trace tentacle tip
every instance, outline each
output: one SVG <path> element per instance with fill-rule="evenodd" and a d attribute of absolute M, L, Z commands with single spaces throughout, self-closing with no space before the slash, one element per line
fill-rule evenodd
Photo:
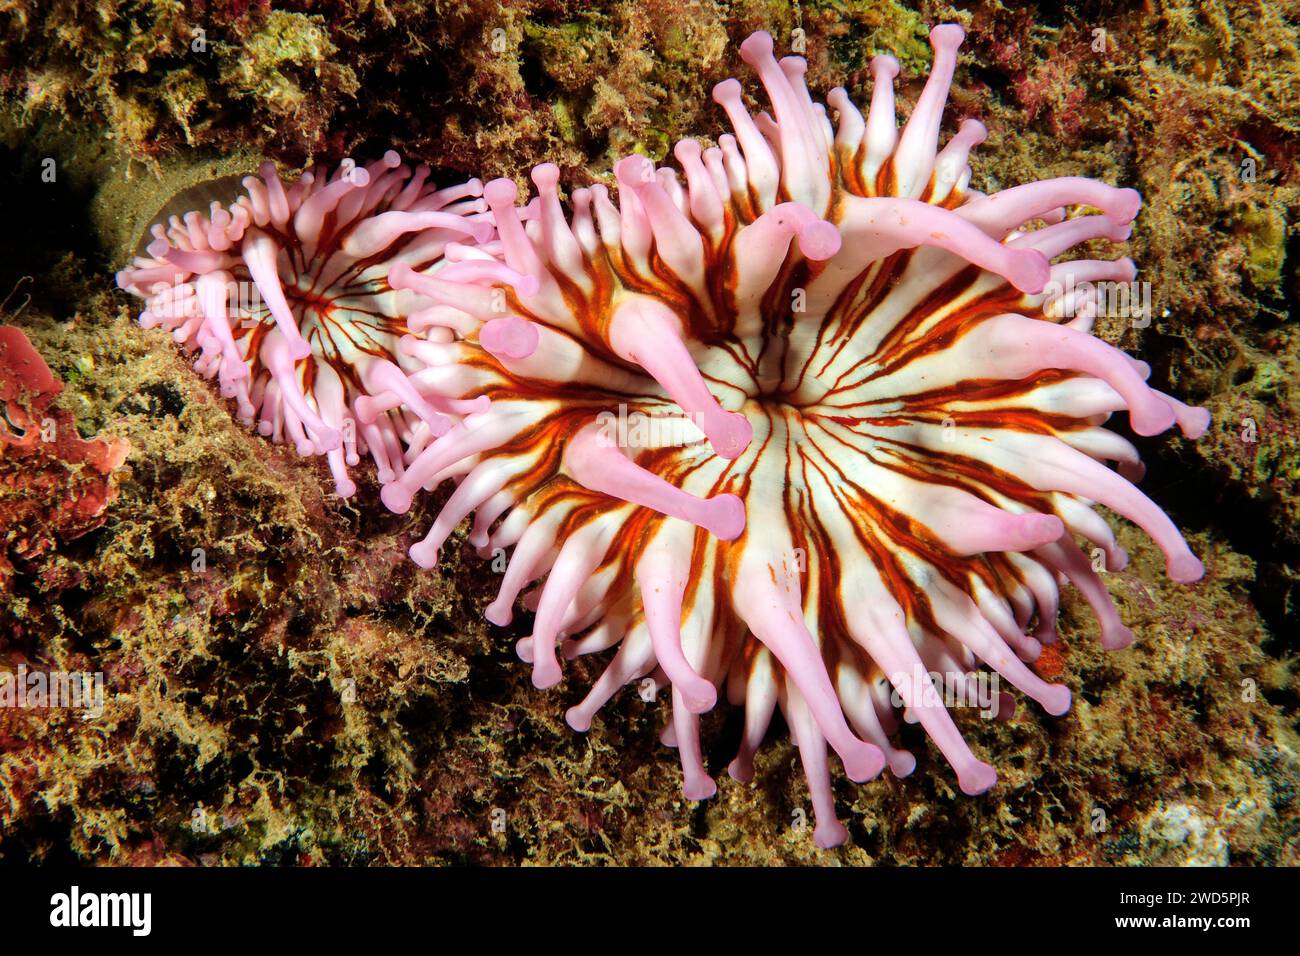
<path fill-rule="evenodd" d="M 895 778 L 905 778 L 913 773 L 917 764 L 915 756 L 908 751 L 896 751 L 889 759 L 890 770 Z"/>
<path fill-rule="evenodd" d="M 872 58 L 869 67 L 876 82 L 890 82 L 900 74 L 900 66 L 896 58 L 887 54 L 881 54 Z"/>
<path fill-rule="evenodd" d="M 483 197 L 492 209 L 496 210 L 514 206 L 518 193 L 518 189 L 515 183 L 510 179 L 502 177 L 490 181 L 483 186 Z"/>
<path fill-rule="evenodd" d="M 451 419 L 444 415 L 438 415 L 425 422 L 429 429 L 431 435 L 436 438 L 440 438 L 451 430 L 452 424 Z"/>
<path fill-rule="evenodd" d="M 814 843 L 819 849 L 828 850 L 836 849 L 848 841 L 849 832 L 838 820 L 833 822 L 819 823 L 814 829 Z"/>
<path fill-rule="evenodd" d="M 342 436 L 339 430 L 332 428 L 328 428 L 313 435 L 312 444 L 317 454 L 323 454 L 341 447 L 342 443 Z"/>
<path fill-rule="evenodd" d="M 954 23 L 936 25 L 931 31 L 929 37 L 932 47 L 936 50 L 956 50 L 964 40 L 965 32 L 962 27 Z"/>
<path fill-rule="evenodd" d="M 773 56 L 774 44 L 772 36 L 767 31 L 756 31 L 740 44 L 740 52 L 742 60 L 752 66 L 759 61 Z"/>
<path fill-rule="evenodd" d="M 736 78 L 728 78 L 718 83 L 713 87 L 712 94 L 714 101 L 721 105 L 742 97 L 742 86 Z"/>
<path fill-rule="evenodd" d="M 1029 294 L 1037 294 L 1043 291 L 1050 277 L 1050 262 L 1042 253 L 1034 249 L 1017 249 L 1010 251 L 1011 260 L 1006 278 L 1019 291 Z"/>
<path fill-rule="evenodd" d="M 1119 195 L 1117 201 L 1107 217 L 1118 225 L 1125 225 L 1134 221 L 1143 203 L 1140 195 L 1135 189 L 1127 188 L 1118 191 Z"/>
<path fill-rule="evenodd" d="M 728 773 L 731 778 L 739 783 L 746 784 L 752 781 L 754 773 L 754 769 L 751 761 L 747 761 L 737 757 L 729 764 Z"/>
<path fill-rule="evenodd" d="M 554 653 L 537 657 L 533 664 L 532 683 L 537 688 L 543 690 L 556 686 L 562 680 L 562 671 Z"/>
<path fill-rule="evenodd" d="M 392 264 L 387 275 L 387 280 L 389 287 L 395 290 L 408 288 L 408 282 L 414 273 L 408 264 L 403 261 L 399 260 Z"/>
<path fill-rule="evenodd" d="M 502 602 L 494 601 L 485 608 L 484 615 L 487 620 L 494 625 L 501 627 L 509 626 L 513 618 L 513 611 L 511 607 Z"/>
<path fill-rule="evenodd" d="M 981 145 L 987 139 L 988 133 L 987 126 L 979 120 L 974 118 L 968 118 L 963 120 L 960 127 L 960 132 L 968 134 L 970 145 L 973 147 Z"/>
<path fill-rule="evenodd" d="M 613 169 L 617 181 L 622 185 L 635 190 L 643 188 L 650 188 L 655 186 L 655 167 L 653 162 L 645 156 L 638 154 L 631 154 L 621 159 L 615 163 Z"/>
<path fill-rule="evenodd" d="M 875 778 L 884 768 L 886 761 L 883 751 L 876 745 L 859 741 L 850 752 L 841 756 L 847 776 L 856 783 L 862 783 Z"/>
<path fill-rule="evenodd" d="M 1118 473 L 1131 484 L 1135 485 L 1141 482 L 1145 476 L 1146 472 L 1145 465 L 1141 461 L 1136 462 L 1119 462 Z"/>
<path fill-rule="evenodd" d="M 1062 684 L 1055 684 L 1049 686 L 1042 696 L 1040 703 L 1048 714 L 1055 717 L 1060 717 L 1068 712 L 1072 704 L 1072 694 L 1069 688 Z"/>
<path fill-rule="evenodd" d="M 411 560 L 418 566 L 427 570 L 437 566 L 439 554 L 438 548 L 432 544 L 421 541 L 412 545 L 408 551 Z"/>
<path fill-rule="evenodd" d="M 569 727 L 576 732 L 584 733 L 590 729 L 593 717 L 575 705 L 566 710 L 565 716 L 565 720 Z"/>
<path fill-rule="evenodd" d="M 558 186 L 560 174 L 559 166 L 550 162 L 537 165 L 531 170 L 531 178 L 540 191 Z"/>
<path fill-rule="evenodd" d="M 813 261 L 824 261 L 833 257 L 841 249 L 842 237 L 838 228 L 833 224 L 824 220 L 818 220 L 807 225 L 799 235 L 799 247 L 805 257 Z"/>
<path fill-rule="evenodd" d="M 1101 635 L 1101 646 L 1108 651 L 1120 650 L 1131 645 L 1134 640 L 1134 634 L 1129 628 L 1120 624 L 1104 629 Z"/>
<path fill-rule="evenodd" d="M 715 452 L 724 459 L 733 460 L 739 457 L 748 447 L 753 437 L 753 427 L 747 417 L 740 413 L 731 413 L 719 424 L 710 429 L 708 439 Z"/>
<path fill-rule="evenodd" d="M 1007 692 L 1000 692 L 997 704 L 997 709 L 994 719 L 1005 722 L 1013 717 L 1017 709 L 1017 704 L 1015 698 Z"/>
<path fill-rule="evenodd" d="M 696 159 L 702 155 L 703 150 L 698 141 L 691 137 L 687 137 L 678 141 L 674 147 L 674 156 L 680 161 L 686 161 Z"/>
<path fill-rule="evenodd" d="M 1017 650 L 1017 655 L 1023 663 L 1033 663 L 1038 660 L 1041 655 L 1042 649 L 1042 644 L 1032 637 L 1026 636 L 1025 641 L 1025 645 Z"/>
<path fill-rule="evenodd" d="M 1196 440 L 1203 436 L 1209 428 L 1212 419 L 1209 410 L 1201 407 L 1195 407 L 1190 409 L 1185 422 L 1182 423 L 1181 429 L 1185 437 L 1191 440 Z"/>
<path fill-rule="evenodd" d="M 1173 428 L 1178 416 L 1174 414 L 1174 407 L 1164 402 L 1152 402 L 1151 406 L 1142 408 L 1129 408 L 1128 413 L 1128 423 L 1132 424 L 1132 429 L 1143 437 L 1150 437 Z"/>
<path fill-rule="evenodd" d="M 1205 570 L 1203 563 L 1193 554 L 1188 552 L 1171 557 L 1167 564 L 1167 571 L 1169 578 L 1177 583 L 1189 584 L 1198 581 L 1204 576 Z"/>
<path fill-rule="evenodd" d="M 479 333 L 479 340 L 482 347 L 499 360 L 520 360 L 530 357 L 536 350 L 540 340 L 539 332 L 534 324 L 517 316 L 508 316 L 490 320 L 484 324 Z"/>
<path fill-rule="evenodd" d="M 357 488 L 355 482 L 346 478 L 335 481 L 335 491 L 337 496 L 341 498 L 351 498 L 356 492 Z"/>
<path fill-rule="evenodd" d="M 981 761 L 973 761 L 970 765 L 957 774 L 961 791 L 969 796 L 976 796 L 984 793 L 991 789 L 997 782 L 997 774 L 993 767 Z"/>
<path fill-rule="evenodd" d="M 709 681 L 701 681 L 698 687 L 691 687 L 689 693 L 684 689 L 678 688 L 682 694 L 683 702 L 687 711 L 693 714 L 703 714 L 713 709 L 717 702 L 717 691 Z"/>
<path fill-rule="evenodd" d="M 1065 534 L 1065 526 L 1059 516 L 1035 513 L 1021 516 L 1020 536 L 1022 540 L 1022 547 L 1018 549 L 1026 551 L 1049 544 L 1058 540 Z"/>
<path fill-rule="evenodd" d="M 385 507 L 394 514 L 404 514 L 410 509 L 413 499 L 413 494 L 397 481 L 382 486 L 380 497 Z"/>
<path fill-rule="evenodd" d="M 722 494 L 709 499 L 712 514 L 706 528 L 722 541 L 732 541 L 739 537 L 745 529 L 746 519 L 744 502 L 735 494 Z"/>
<path fill-rule="evenodd" d="M 710 799 L 717 794 L 717 784 L 710 776 L 705 776 L 687 778 L 683 783 L 682 791 L 685 798 L 692 801 L 700 801 Z"/>

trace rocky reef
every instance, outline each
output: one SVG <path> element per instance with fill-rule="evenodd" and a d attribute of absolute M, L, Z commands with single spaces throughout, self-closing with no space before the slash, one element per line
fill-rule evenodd
<path fill-rule="evenodd" d="M 1257 0 L 1193 3 L 1031 5 L 853 2 L 343 2 L 13 2 L 0 19 L 0 139 L 5 151 L 0 281 L 0 563 L 0 667 L 103 672 L 107 701 L 98 719 L 56 709 L 0 709 L 0 860 L 199 864 L 534 863 L 1294 864 L 1300 861 L 1300 764 L 1296 752 L 1296 584 L 1300 569 L 1300 285 L 1294 224 L 1300 211 L 1300 30 L 1295 12 Z M 251 171 L 265 154 L 287 167 L 397 151 L 433 166 L 438 182 L 523 173 L 543 160 L 559 164 L 565 182 L 612 181 L 612 162 L 631 151 L 661 161 L 676 138 L 724 130 L 709 89 L 734 69 L 737 42 L 756 28 L 802 46 L 814 90 L 841 84 L 861 100 L 874 52 L 899 56 L 901 111 L 911 109 L 928 61 L 927 26 L 947 19 L 969 31 L 949 114 L 983 120 L 990 141 L 973 185 L 983 190 L 1073 173 L 1140 189 L 1145 202 L 1129 251 L 1153 290 L 1150 321 L 1099 320 L 1102 337 L 1151 363 L 1155 385 L 1211 409 L 1212 430 L 1198 441 L 1137 442 L 1150 467 L 1143 486 L 1189 535 L 1208 573 L 1191 589 L 1166 581 L 1159 552 L 1128 526 L 1119 535 L 1133 562 L 1105 579 L 1137 641 L 1120 655 L 1102 652 L 1082 600 L 1067 592 L 1057 644 L 1033 666 L 1076 692 L 1074 710 L 1057 720 L 1024 706 L 1008 721 L 959 720 L 976 752 L 996 758 L 1002 780 L 988 796 L 965 798 L 917 727 L 904 731 L 921 761 L 912 778 L 855 785 L 837 776 L 837 803 L 852 838 L 840 851 L 817 850 L 795 750 L 785 741 L 761 751 L 756 785 L 723 781 L 713 802 L 684 801 L 672 756 L 654 741 L 663 703 L 624 691 L 585 738 L 563 726 L 568 691 L 537 695 L 505 636 L 481 619 L 499 575 L 451 544 L 433 571 L 405 560 L 443 496 L 394 516 L 366 478 L 351 502 L 337 499 L 323 465 L 251 435 L 160 333 L 142 331 L 110 278 L 170 196 L 212 178 Z M 722 711 L 705 717 L 711 767 L 725 764 L 741 728 Z M 573 695 L 599 671 L 578 663 Z M 57 440 L 30 441 L 48 418 Z"/>

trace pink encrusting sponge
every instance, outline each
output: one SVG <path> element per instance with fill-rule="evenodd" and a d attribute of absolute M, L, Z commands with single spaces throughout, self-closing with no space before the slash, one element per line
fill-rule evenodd
<path fill-rule="evenodd" d="M 1140 204 L 1137 193 L 1081 178 L 1046 179 L 986 196 L 970 189 L 969 155 L 986 131 L 971 119 L 939 150 L 940 123 L 963 32 L 950 24 L 933 30 L 934 68 L 904 128 L 895 122 L 892 57 L 873 59 L 874 92 L 865 118 L 840 88 L 814 103 L 800 58 L 775 59 L 768 34 L 751 35 L 739 51 L 761 80 L 773 113 L 749 114 L 736 79 L 713 90 L 734 131 L 709 148 L 681 140 L 675 170 L 634 155 L 616 163 L 617 204 L 601 184 L 574 190 L 565 208 L 553 164 L 531 171 L 538 195 L 521 208 L 510 180 L 475 187 L 431 194 L 386 159 L 366 183 L 297 184 L 286 198 L 271 171 L 230 213 L 172 223 L 121 283 L 136 292 L 179 268 L 186 280 L 154 296 L 143 319 L 175 329 L 251 418 L 259 402 L 271 432 L 287 429 L 305 451 L 327 451 L 350 414 L 378 462 L 384 505 L 404 513 L 421 492 L 453 479 L 456 488 L 410 557 L 429 568 L 452 532 L 473 513 L 469 539 L 483 555 L 514 549 L 488 619 L 508 625 L 518 600 L 535 613 L 531 634 L 517 645 L 539 688 L 562 680 L 561 658 L 614 651 L 606 670 L 566 717 L 581 732 L 621 687 L 648 677 L 672 695 L 664 742 L 678 749 L 690 800 L 717 792 L 703 761 L 698 719 L 723 696 L 744 710 L 743 737 L 730 774 L 743 782 L 778 706 L 803 758 L 822 847 L 847 839 L 834 811 L 827 744 L 854 781 L 913 771 L 915 758 L 896 744 L 899 715 L 924 727 L 969 795 L 987 791 L 997 776 L 964 742 L 929 674 L 961 684 L 982 664 L 1056 716 L 1069 710 L 1071 693 L 1026 666 L 1055 635 L 1060 585 L 1072 582 L 1097 614 L 1106 648 L 1132 641 L 1080 539 L 1117 571 L 1127 559 L 1095 503 L 1140 525 L 1163 550 L 1173 580 L 1195 582 L 1203 568 L 1166 515 L 1130 483 L 1142 474 L 1136 449 L 1102 423 L 1121 410 L 1141 436 L 1177 426 L 1195 438 L 1209 417 L 1147 386 L 1148 367 L 1090 335 L 1102 285 L 1134 280 L 1131 260 L 1051 262 L 1086 240 L 1125 241 Z M 221 320 L 209 275 L 249 274 L 269 305 L 253 336 Z M 330 233 L 302 209 L 324 195 L 344 226 Z M 181 298 L 199 301 L 197 316 L 176 318 Z M 310 302 L 330 302 L 330 334 Z"/>

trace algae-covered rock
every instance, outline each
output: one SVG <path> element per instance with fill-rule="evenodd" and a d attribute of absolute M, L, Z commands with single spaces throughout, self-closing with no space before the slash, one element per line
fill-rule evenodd
<path fill-rule="evenodd" d="M 1 237 L 0 320 L 21 329 L 66 387 L 55 406 L 86 440 L 105 432 L 131 445 L 104 510 L 78 535 L 49 534 L 2 579 L 0 670 L 22 665 L 102 674 L 107 698 L 102 715 L 0 708 L 0 861 L 233 864 L 514 863 L 725 864 L 1299 864 L 1295 585 L 1300 566 L 1300 435 L 1295 222 L 1300 203 L 1298 19 L 1264 0 L 1043 8 L 987 3 L 959 11 L 939 2 L 612 0 L 257 2 L 67 4 L 17 0 L 0 27 L 0 139 L 12 162 L 0 209 L 30 227 Z M 512 650 L 527 623 L 496 630 L 481 618 L 499 576 L 456 534 L 430 572 L 405 559 L 444 495 L 395 517 L 382 507 L 372 478 L 341 502 L 321 465 L 239 427 L 215 387 L 194 374 L 163 332 L 142 330 L 112 277 L 168 198 L 203 181 L 249 172 L 266 156 L 286 167 L 395 149 L 448 180 L 525 175 L 535 162 L 557 162 L 567 190 L 600 179 L 629 151 L 663 160 L 680 136 L 714 138 L 725 129 L 710 87 L 742 68 L 737 42 L 760 27 L 808 58 L 812 89 L 842 84 L 858 102 L 870 98 L 869 57 L 889 51 L 900 59 L 900 112 L 909 112 L 929 60 L 927 26 L 952 19 L 969 29 L 946 128 L 971 115 L 990 127 L 973 184 L 984 191 L 1056 175 L 1088 175 L 1141 190 L 1146 204 L 1129 247 L 1156 304 L 1149 327 L 1103 316 L 1102 336 L 1148 361 L 1157 386 L 1212 410 L 1214 423 L 1202 440 L 1143 443 L 1151 468 L 1144 488 L 1190 536 L 1208 571 L 1195 588 L 1168 583 L 1158 551 L 1128 525 L 1119 534 L 1134 561 L 1104 578 L 1138 640 L 1127 651 L 1104 653 L 1084 601 L 1067 591 L 1057 644 L 1034 667 L 1074 691 L 1074 710 L 1057 720 L 1024 705 L 1006 722 L 959 718 L 978 755 L 999 767 L 1001 784 L 983 798 L 961 796 L 945 762 L 914 726 L 902 732 L 921 762 L 912 778 L 834 784 L 851 843 L 837 852 L 816 850 L 796 749 L 780 738 L 761 751 L 753 786 L 718 773 L 740 732 L 733 712 L 704 717 L 719 797 L 700 805 L 682 799 L 675 755 L 656 740 L 667 704 L 626 688 L 582 737 L 565 727 L 564 711 L 599 671 L 577 661 L 561 688 L 539 694 Z"/>

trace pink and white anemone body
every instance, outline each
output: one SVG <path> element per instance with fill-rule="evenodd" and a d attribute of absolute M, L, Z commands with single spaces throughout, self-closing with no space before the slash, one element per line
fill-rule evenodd
<path fill-rule="evenodd" d="M 387 274 L 398 263 L 421 273 L 442 272 L 459 256 L 485 255 L 473 250 L 495 235 L 477 179 L 441 191 L 429 185 L 427 166 L 409 167 L 392 151 L 364 168 L 346 160 L 333 172 L 317 167 L 286 186 L 268 161 L 257 176 L 243 178 L 244 194 L 227 206 L 214 199 L 207 211 L 175 215 L 151 228 L 153 239 L 117 278 L 120 287 L 147 300 L 140 324 L 167 329 L 186 350 L 197 353 L 196 370 L 219 383 L 222 394 L 235 401 L 237 418 L 275 441 L 292 441 L 300 455 L 326 455 L 339 495 L 350 496 L 356 487 L 347 470 L 369 452 L 382 482 L 402 473 L 407 456 L 448 430 L 461 413 L 486 406 L 486 399 L 463 405 L 421 385 L 421 364 L 399 350 L 402 337 L 421 330 L 431 342 L 454 334 L 414 308 L 411 294 L 389 288 Z"/>
<path fill-rule="evenodd" d="M 933 30 L 934 67 L 905 127 L 894 116 L 894 58 L 874 58 L 872 104 L 864 117 L 841 88 L 816 104 L 805 85 L 802 58 L 775 59 L 770 36 L 755 33 L 739 48 L 769 97 L 772 115 L 747 111 L 736 79 L 713 91 L 734 129 L 713 147 L 679 141 L 674 170 L 635 156 L 616 163 L 617 205 L 601 184 L 575 190 L 562 206 L 555 165 L 531 171 L 539 195 L 520 208 L 513 182 L 496 179 L 481 190 L 496 234 L 453 239 L 442 224 L 380 262 L 364 313 L 390 317 L 400 378 L 366 379 L 369 402 L 395 416 L 405 451 L 379 463 L 384 505 L 403 514 L 422 491 L 453 480 L 455 489 L 410 557 L 429 568 L 453 531 L 472 514 L 469 541 L 483 555 L 513 549 L 489 620 L 508 625 L 519 596 L 535 621 L 518 648 L 539 688 L 561 681 L 561 658 L 613 652 L 606 668 L 566 720 L 582 732 L 621 687 L 648 679 L 672 696 L 663 742 L 679 750 L 686 798 L 705 799 L 717 792 L 703 759 L 699 718 L 723 697 L 744 711 L 743 735 L 730 775 L 749 781 L 755 753 L 779 707 L 801 755 L 823 848 L 847 839 L 834 809 L 827 745 L 853 781 L 911 773 L 916 759 L 896 744 L 899 718 L 922 725 L 970 795 L 993 787 L 996 772 L 972 753 L 928 675 L 966 683 L 982 665 L 1058 716 L 1070 708 L 1070 690 L 1042 679 L 1027 665 L 1054 639 L 1061 586 L 1072 583 L 1096 614 L 1107 649 L 1132 641 L 1080 540 L 1118 571 L 1127 559 L 1095 503 L 1136 523 L 1162 548 L 1173 580 L 1195 582 L 1203 568 L 1168 517 L 1133 485 L 1143 470 L 1134 446 L 1102 424 L 1122 410 L 1140 436 L 1178 426 L 1191 438 L 1205 431 L 1209 416 L 1147 386 L 1148 367 L 1089 334 L 1099 306 L 1091 283 L 1132 281 L 1130 259 L 1055 261 L 1086 240 L 1126 241 L 1139 195 L 1080 177 L 1038 181 L 986 196 L 970 189 L 969 155 L 986 131 L 971 119 L 939 150 L 940 123 L 963 32 L 949 24 Z M 137 291 L 171 266 L 239 268 L 237 257 L 202 246 L 202 231 L 173 221 L 167 244 L 187 254 L 139 262 L 123 286 Z M 152 300 L 145 318 L 203 349 L 202 364 L 232 354 L 223 336 L 170 318 L 167 300 Z M 309 445 L 324 450 L 329 434 L 299 414 Z M 326 400 L 325 427 L 337 430 L 342 403 Z M 436 430 L 410 395 L 447 418 Z M 242 216 L 262 230 L 255 193 Z M 277 324 L 290 360 L 303 347 Z M 455 212 L 481 222 L 472 200 L 462 198 Z"/>

